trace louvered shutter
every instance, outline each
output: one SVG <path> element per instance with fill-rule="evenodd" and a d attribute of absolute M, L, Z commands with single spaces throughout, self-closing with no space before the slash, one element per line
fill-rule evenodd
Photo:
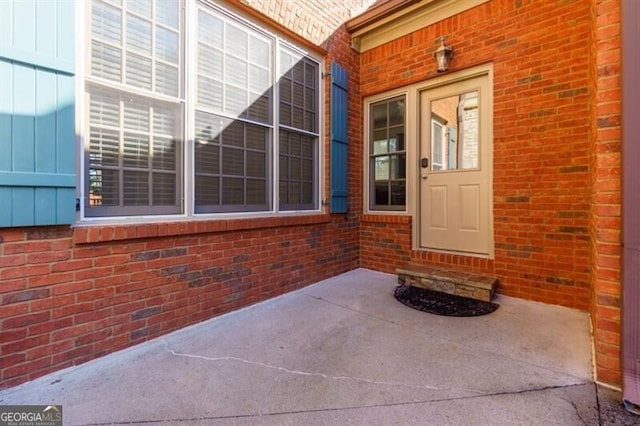
<path fill-rule="evenodd" d="M 331 66 L 331 139 L 330 162 L 330 213 L 346 213 L 348 210 L 348 74 L 346 70 L 334 61 Z"/>

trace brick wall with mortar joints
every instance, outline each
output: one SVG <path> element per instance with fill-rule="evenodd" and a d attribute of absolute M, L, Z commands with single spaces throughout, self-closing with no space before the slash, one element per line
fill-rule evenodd
<path fill-rule="evenodd" d="M 405 216 L 388 216 L 366 215 L 361 218 L 360 225 L 360 263 L 361 267 L 394 274 L 396 268 L 410 261 L 411 239 L 411 225 L 410 218 Z M 366 246 L 366 250 L 361 249 Z"/>
<path fill-rule="evenodd" d="M 412 233 L 411 216 L 392 216 L 368 214 L 362 217 L 360 224 L 361 266 L 367 268 L 389 273 L 395 273 L 396 269 L 409 263 L 424 264 L 451 269 L 459 268 L 465 271 L 481 274 L 493 274 L 495 269 L 493 260 L 446 253 L 432 252 L 412 249 Z"/>
<path fill-rule="evenodd" d="M 157 223 L 144 225 L 98 226 L 71 229 L 60 227 L 0 229 L 0 330 L 0 388 L 12 386 L 62 368 L 81 363 L 237 308 L 287 292 L 358 267 L 359 263 L 358 211 L 362 194 L 360 153 L 362 148 L 360 126 L 350 126 L 349 215 L 315 215 L 319 220 L 302 216 L 298 217 Z M 361 99 L 359 93 L 359 59 L 344 28 L 335 24 L 346 12 L 368 2 L 363 1 L 337 2 L 328 10 L 325 2 L 318 16 L 309 14 L 313 2 L 296 2 L 298 10 L 307 3 L 307 16 L 290 29 L 304 37 L 321 34 L 327 72 L 334 58 L 350 72 L 350 119 L 353 124 L 361 122 Z M 329 99 L 330 78 L 324 78 L 325 119 L 323 199 L 329 200 Z M 264 9 L 272 20 L 289 26 L 288 11 L 280 18 L 280 10 Z M 289 7 L 295 2 L 279 2 Z M 277 2 L 262 2 L 270 7 Z M 314 24 L 305 29 L 305 22 Z"/>
<path fill-rule="evenodd" d="M 592 311 L 594 323 L 597 379 L 617 387 L 620 383 L 620 132 L 620 2 L 616 0 L 581 0 L 562 2 L 494 1 L 363 54 L 361 72 L 363 96 L 420 81 L 436 76 L 431 56 L 439 35 L 447 35 L 456 52 L 452 71 L 488 61 L 494 64 L 494 202 L 496 252 L 494 261 L 423 252 L 412 254 L 412 261 L 455 265 L 456 269 L 474 269 L 499 276 L 501 293 Z M 362 258 L 375 249 L 365 239 L 361 239 Z"/>
<path fill-rule="evenodd" d="M 317 0 L 295 1 L 251 0 L 236 0 L 270 17 L 280 24 L 315 44 L 326 46 L 327 41 L 335 31 L 351 18 L 358 15 L 374 4 L 376 0 Z"/>
<path fill-rule="evenodd" d="M 621 354 L 620 350 L 621 336 L 621 286 L 621 174 L 621 77 L 620 73 L 621 53 L 621 6 L 619 0 L 591 0 L 594 24 L 592 32 L 592 50 L 593 54 L 592 69 L 592 131 L 591 164 L 592 169 L 591 190 L 591 208 L 592 286 L 592 317 L 596 358 L 596 378 L 602 382 L 619 386 L 621 382 Z"/>
<path fill-rule="evenodd" d="M 454 268 L 482 270 L 498 277 L 500 282 L 498 291 L 504 294 L 587 310 L 590 302 L 590 251 L 589 230 L 590 182 L 589 105 L 590 16 L 588 0 L 561 2 L 516 2 L 508 0 L 495 0 L 363 53 L 361 59 L 361 88 L 363 97 L 438 76 L 432 56 L 440 36 L 445 34 L 455 50 L 452 71 L 491 61 L 494 69 L 494 192 L 495 260 L 464 260 L 463 256 L 405 252 L 414 261 L 451 263 Z M 366 239 L 361 238 L 361 258 L 376 249 Z"/>
<path fill-rule="evenodd" d="M 69 367 L 229 311 L 267 299 L 358 267 L 358 233 L 343 220 L 330 221 L 327 216 L 323 223 L 230 231 L 190 233 L 189 229 L 178 231 L 177 235 L 80 243 L 81 239 L 92 239 L 87 235 L 73 235 L 74 231 L 66 227 L 0 229 L 0 280 L 3 284 L 0 294 L 0 327 L 2 334 L 0 345 L 0 387 L 8 387 L 62 368 Z"/>

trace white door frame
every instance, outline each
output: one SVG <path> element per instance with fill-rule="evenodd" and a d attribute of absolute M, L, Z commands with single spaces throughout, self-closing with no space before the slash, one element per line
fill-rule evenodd
<path fill-rule="evenodd" d="M 420 134 L 420 92 L 481 76 L 487 76 L 489 87 L 487 95 L 489 106 L 488 111 L 490 123 L 493 123 L 493 66 L 492 62 L 480 65 L 409 85 L 396 88 L 367 97 L 364 101 L 363 125 L 364 129 L 364 144 L 362 166 L 364 171 L 362 197 L 363 213 L 368 214 L 391 216 L 412 216 L 412 250 L 427 251 L 427 249 L 421 248 L 419 243 L 420 195 L 420 187 L 419 183 L 420 175 L 420 146 L 419 142 Z M 370 159 L 369 138 L 369 109 L 372 104 L 379 101 L 392 98 L 398 96 L 405 96 L 406 102 L 406 120 L 405 124 L 406 138 L 406 178 L 407 182 L 406 205 L 405 209 L 396 211 L 374 210 L 370 208 L 370 176 L 369 163 Z M 493 201 L 493 151 L 489 150 L 488 157 L 482 160 L 489 162 L 491 169 L 489 181 L 490 201 L 490 252 L 488 256 L 482 256 L 463 253 L 474 257 L 494 258 Z M 491 139 L 493 139 L 493 132 L 492 124 L 489 130 Z"/>
<path fill-rule="evenodd" d="M 488 228 L 488 249 L 486 254 L 431 248 L 421 246 L 421 195 L 422 169 L 420 164 L 421 152 L 420 130 L 417 130 L 413 164 L 415 165 L 413 176 L 412 195 L 413 200 L 411 212 L 413 217 L 413 250 L 431 251 L 458 254 L 462 255 L 487 258 L 494 258 L 495 251 L 494 234 L 493 199 L 493 66 L 489 63 L 436 78 L 417 86 L 415 121 L 416 125 L 420 126 L 421 116 L 420 105 L 421 93 L 438 88 L 485 76 L 488 81 L 488 86 L 482 95 L 487 102 L 482 103 L 486 106 L 481 112 L 488 124 L 488 129 L 482 130 L 486 139 L 483 143 L 489 143 L 490 147 L 480 160 L 483 168 L 487 167 L 488 174 L 487 185 L 487 194 L 489 206 Z"/>

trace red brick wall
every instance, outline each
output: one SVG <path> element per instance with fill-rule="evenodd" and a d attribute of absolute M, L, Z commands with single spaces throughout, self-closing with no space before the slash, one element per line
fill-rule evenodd
<path fill-rule="evenodd" d="M 592 278 L 592 306 L 597 380 L 616 385 L 621 384 L 620 340 L 621 250 L 621 121 L 620 29 L 621 13 L 619 0 L 592 0 L 592 4 L 595 23 L 593 30 L 593 56 L 592 129 L 591 164 L 592 169 L 591 192 L 591 212 Z"/>
<path fill-rule="evenodd" d="M 378 221 L 376 214 L 364 216 L 361 230 L 361 261 L 363 266 L 390 272 L 405 261 L 430 263 L 494 274 L 500 278 L 500 293 L 591 311 L 593 315 L 597 380 L 616 386 L 620 385 L 620 7 L 619 0 L 582 0 L 554 2 L 494 0 L 469 11 L 364 53 L 361 62 L 362 95 L 366 96 L 428 79 L 437 76 L 432 56 L 438 36 L 446 35 L 455 49 L 452 71 L 491 61 L 494 67 L 494 191 L 495 260 L 488 260 L 410 250 L 411 218 Z M 374 253 L 386 244 L 394 253 L 385 255 L 389 263 L 381 262 Z M 385 243 L 399 235 L 403 236 L 396 245 Z"/>
<path fill-rule="evenodd" d="M 0 387 L 10 386 L 67 366 L 77 364 L 225 312 L 360 266 L 390 272 L 407 261 L 430 263 L 497 275 L 501 281 L 500 293 L 585 309 L 591 307 L 594 311 L 598 380 L 619 385 L 619 174 L 619 44 L 619 0 L 587 0 L 551 2 L 496 0 L 361 55 L 361 60 L 349 46 L 349 37 L 340 23 L 367 4 L 367 0 L 320 2 L 274 2 L 267 0 L 241 0 L 327 50 L 326 71 L 333 58 L 350 70 L 350 213 L 346 215 L 191 222 L 135 226 L 76 228 L 59 227 L 0 229 Z M 362 97 L 436 76 L 431 55 L 438 36 L 446 34 L 456 53 L 451 71 L 489 61 L 494 63 L 494 124 L 494 183 L 496 257 L 492 260 L 411 250 L 411 217 L 362 215 Z M 325 137 L 324 199 L 328 199 L 329 148 Z M 328 94 L 329 78 L 324 79 Z"/>
<path fill-rule="evenodd" d="M 358 267 L 359 263 L 358 221 L 360 205 L 362 168 L 358 159 L 361 151 L 361 99 L 359 95 L 358 53 L 350 48 L 350 39 L 341 24 L 355 10 L 360 10 L 370 0 L 336 1 L 332 7 L 318 12 L 319 3 L 312 1 L 287 2 L 274 9 L 274 1 L 243 1 L 267 14 L 270 18 L 326 52 L 326 71 L 334 58 L 350 72 L 350 112 L 353 125 L 350 131 L 350 213 L 337 215 L 322 214 L 279 218 L 176 222 L 140 225 L 0 229 L 0 388 L 12 386 L 62 368 L 78 364 L 220 314 L 287 292 Z M 329 200 L 329 116 L 325 116 L 323 200 Z M 328 113 L 330 78 L 325 78 L 325 113 Z M 232 5 L 242 8 L 238 0 L 231 0 Z"/>
<path fill-rule="evenodd" d="M 355 227 L 341 217 L 330 218 L 327 214 L 306 217 L 274 219 L 254 219 L 213 222 L 192 222 L 131 226 L 78 228 L 58 227 L 0 229 L 0 330 L 0 387 L 8 387 L 59 369 L 78 364 L 237 308 L 258 302 L 358 267 L 358 235 Z"/>
<path fill-rule="evenodd" d="M 463 256 L 429 254 L 410 251 L 408 242 L 395 257 L 420 262 L 434 262 L 497 275 L 500 280 L 499 291 L 503 294 L 588 310 L 590 298 L 590 247 L 589 234 L 590 178 L 589 109 L 590 13 L 588 0 L 549 2 L 494 0 L 475 8 L 364 53 L 361 60 L 362 91 L 365 96 L 425 80 L 437 75 L 432 55 L 439 37 L 444 34 L 455 50 L 451 72 L 486 62 L 492 62 L 494 71 L 494 194 L 495 260 L 467 259 Z M 362 260 L 377 249 L 375 240 L 361 236 Z M 405 223 L 402 232 L 411 233 L 411 224 Z M 390 234 L 399 232 L 395 223 Z M 362 232 L 369 232 L 363 225 Z"/>
<path fill-rule="evenodd" d="M 395 269 L 408 263 L 427 264 L 452 269 L 458 268 L 470 272 L 481 274 L 495 274 L 494 261 L 490 259 L 435 252 L 412 250 L 412 238 L 411 217 L 398 215 L 386 215 L 366 214 L 361 217 L 360 226 L 360 263 L 363 268 L 371 269 L 389 273 L 395 273 Z"/>
<path fill-rule="evenodd" d="M 411 237 L 411 217 L 391 215 L 362 215 L 360 223 L 360 246 L 366 250 L 361 250 L 360 263 L 361 267 L 390 273 L 394 273 L 396 268 L 410 261 Z"/>

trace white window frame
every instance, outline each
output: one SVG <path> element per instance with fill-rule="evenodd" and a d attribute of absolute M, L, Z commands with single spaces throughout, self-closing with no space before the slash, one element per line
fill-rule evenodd
<path fill-rule="evenodd" d="M 413 241 L 417 241 L 417 217 L 419 213 L 419 188 L 418 179 L 421 179 L 419 161 L 421 112 L 419 106 L 421 92 L 442 85 L 462 81 L 481 75 L 488 75 L 492 85 L 493 79 L 493 63 L 488 63 L 443 76 L 439 76 L 434 78 L 399 87 L 363 98 L 363 122 L 363 156 L 361 164 L 364 172 L 364 178 L 362 184 L 362 206 L 364 214 L 377 215 L 397 215 L 404 216 L 409 215 L 413 217 Z M 406 111 L 405 121 L 407 162 L 406 177 L 407 182 L 406 195 L 406 210 L 376 210 L 370 208 L 370 148 L 369 144 L 370 132 L 370 117 L 369 111 L 371 105 L 380 101 L 396 97 L 405 95 Z M 490 113 L 493 107 L 493 97 L 489 96 Z M 492 158 L 486 159 L 492 162 Z"/>
<path fill-rule="evenodd" d="M 408 118 L 407 97 L 405 93 L 399 93 L 394 95 L 372 100 L 365 103 L 366 112 L 365 115 L 365 160 L 366 182 L 366 211 L 390 213 L 405 212 L 406 210 L 408 194 L 408 178 L 407 174 L 408 166 L 408 139 L 407 134 L 409 129 L 407 123 Z M 405 162 L 404 166 L 405 176 L 404 178 L 405 184 L 404 204 L 400 205 L 388 204 L 375 204 L 375 166 L 372 170 L 372 163 L 375 159 L 375 155 L 381 155 L 381 153 L 372 152 L 372 139 L 373 135 L 371 111 L 376 104 L 388 103 L 400 99 L 404 102 L 404 117 L 403 130 L 404 142 L 403 140 L 404 150 L 385 151 L 389 160 L 388 169 L 390 174 L 391 168 L 391 157 L 401 158 L 404 154 Z M 389 191 L 391 191 L 391 182 L 393 180 L 390 175 L 387 180 L 389 183 Z M 385 128 L 389 131 L 389 127 Z"/>
<path fill-rule="evenodd" d="M 88 180 L 88 165 L 85 159 L 85 145 L 88 139 L 88 103 L 85 97 L 87 76 L 91 79 L 87 63 L 88 50 L 85 44 L 91 42 L 90 37 L 86 37 L 88 27 L 85 21 L 91 10 L 90 2 L 76 2 L 77 16 L 86 18 L 79 20 L 78 32 L 86 36 L 77 38 L 76 45 L 77 56 L 76 103 L 76 133 L 78 137 L 78 190 L 79 206 L 78 219 L 79 223 L 104 222 L 117 223 L 164 222 L 170 220 L 193 219 L 215 219 L 316 214 L 322 211 L 324 154 L 324 85 L 322 81 L 323 58 L 315 52 L 306 50 L 291 40 L 275 31 L 269 30 L 249 20 L 238 11 L 225 8 L 209 0 L 184 0 L 185 9 L 184 14 L 184 78 L 180 83 L 184 89 L 183 106 L 184 113 L 182 130 L 184 137 L 181 164 L 182 197 L 181 214 L 98 216 L 88 216 L 86 210 L 86 199 L 89 195 Z M 194 213 L 195 204 L 194 159 L 194 138 L 196 90 L 196 71 L 195 52 L 197 44 L 197 11 L 200 6 L 213 9 L 238 23 L 273 39 L 272 58 L 272 103 L 271 146 L 266 166 L 272 169 L 267 178 L 267 185 L 271 186 L 270 209 L 262 211 L 242 211 L 211 213 Z M 278 194 L 279 183 L 278 132 L 279 125 L 278 104 L 279 52 L 284 48 L 317 64 L 315 109 L 317 113 L 316 122 L 316 132 L 304 132 L 316 138 L 314 157 L 312 208 L 303 208 L 281 209 Z M 135 88 L 126 87 L 126 91 L 137 93 Z M 148 98 L 149 93 L 142 91 Z"/>
<path fill-rule="evenodd" d="M 411 142 L 413 129 L 410 126 L 409 107 L 410 97 L 408 92 L 404 91 L 392 91 L 373 97 L 366 99 L 364 105 L 364 147 L 363 164 L 365 173 L 363 197 L 364 209 L 365 213 L 378 214 L 406 214 L 409 204 L 409 181 L 411 174 L 410 160 L 411 156 L 410 151 L 415 148 Z M 375 197 L 372 193 L 374 190 L 374 179 L 371 165 L 373 154 L 371 144 L 372 129 L 371 116 L 372 107 L 376 104 L 383 102 L 387 102 L 399 98 L 403 98 L 405 105 L 404 141 L 405 165 L 405 205 L 389 206 L 375 205 Z"/>

